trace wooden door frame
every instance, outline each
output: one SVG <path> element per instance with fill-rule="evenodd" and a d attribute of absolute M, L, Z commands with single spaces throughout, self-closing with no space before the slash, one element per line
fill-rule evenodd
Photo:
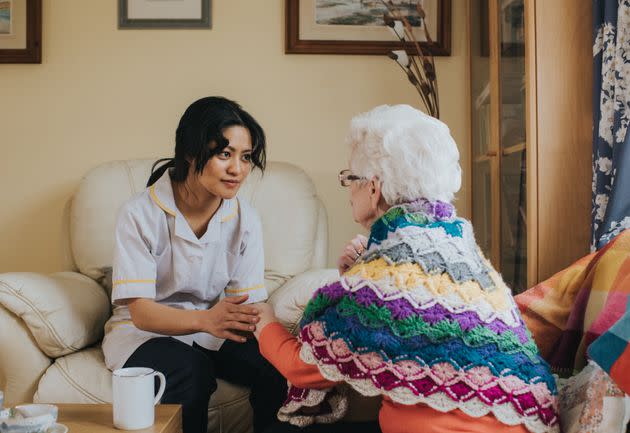
<path fill-rule="evenodd" d="M 497 1 L 490 0 L 488 4 L 489 42 L 490 66 L 489 70 L 490 88 L 490 141 L 487 154 L 490 158 L 491 198 L 491 226 L 492 230 L 491 247 L 491 262 L 500 273 L 501 269 L 501 167 L 501 111 L 500 66 L 501 40 L 499 34 L 499 6 Z"/>
<path fill-rule="evenodd" d="M 526 121 L 526 166 L 527 232 L 527 288 L 537 284 L 539 277 L 539 270 L 538 261 L 539 253 L 538 224 L 539 220 L 538 203 L 539 186 L 538 165 L 538 140 L 537 119 L 538 115 L 537 94 L 536 29 L 536 0 L 524 0 L 525 26 L 525 90 L 526 94 L 525 101 L 526 107 L 525 111 Z"/>

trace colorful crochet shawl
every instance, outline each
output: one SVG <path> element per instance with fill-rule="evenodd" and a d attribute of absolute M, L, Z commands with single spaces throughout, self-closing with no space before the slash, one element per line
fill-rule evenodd
<path fill-rule="evenodd" d="M 306 307 L 298 338 L 302 344 L 300 356 L 307 363 L 316 365 L 327 380 L 346 383 L 365 396 L 381 395 L 399 404 L 410 405 L 421 403 L 443 412 L 459 409 L 470 416 L 479 417 L 491 413 L 501 422 L 510 425 L 522 424 L 535 433 L 559 432 L 555 381 L 523 322 L 510 292 L 498 274 L 478 250 L 469 221 L 456 217 L 451 204 L 421 200 L 393 207 L 372 226 L 368 247 L 357 262 L 337 281 L 318 289 Z M 288 398 L 279 414 L 279 419 L 303 426 L 315 422 L 334 422 L 344 415 L 347 404 L 342 386 L 329 390 L 309 390 L 290 386 Z"/>

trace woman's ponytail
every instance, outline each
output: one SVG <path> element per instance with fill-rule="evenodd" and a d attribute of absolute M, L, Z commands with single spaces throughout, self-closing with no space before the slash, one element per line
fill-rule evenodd
<path fill-rule="evenodd" d="M 146 186 L 148 187 L 154 184 L 164 173 L 168 169 L 175 166 L 175 158 L 163 158 L 156 161 L 153 165 L 151 170 L 151 174 L 149 178 Z M 160 163 L 164 163 L 161 166 L 157 167 Z"/>

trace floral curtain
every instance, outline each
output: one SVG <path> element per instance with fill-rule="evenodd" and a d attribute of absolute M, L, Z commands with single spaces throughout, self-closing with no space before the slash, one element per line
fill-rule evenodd
<path fill-rule="evenodd" d="M 623 230 L 630 227 L 630 137 L 627 133 L 628 125 L 630 121 L 630 0 L 593 0 L 593 56 L 594 60 L 593 111 L 593 170 L 592 193 L 592 234 L 591 249 L 595 250 L 601 248 Z"/>

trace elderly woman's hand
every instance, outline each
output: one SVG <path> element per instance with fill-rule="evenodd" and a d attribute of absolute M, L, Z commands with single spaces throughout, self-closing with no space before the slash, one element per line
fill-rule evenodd
<path fill-rule="evenodd" d="M 367 248 L 368 240 L 366 236 L 359 234 L 351 240 L 344 248 L 337 262 L 338 268 L 340 275 L 344 273 L 354 264 L 356 260 L 365 250 Z"/>
<path fill-rule="evenodd" d="M 267 303 L 262 302 L 255 305 L 258 312 L 259 321 L 256 325 L 256 328 L 254 332 L 255 338 L 259 339 L 261 331 L 267 324 L 278 321 L 275 315 L 273 307 Z"/>

